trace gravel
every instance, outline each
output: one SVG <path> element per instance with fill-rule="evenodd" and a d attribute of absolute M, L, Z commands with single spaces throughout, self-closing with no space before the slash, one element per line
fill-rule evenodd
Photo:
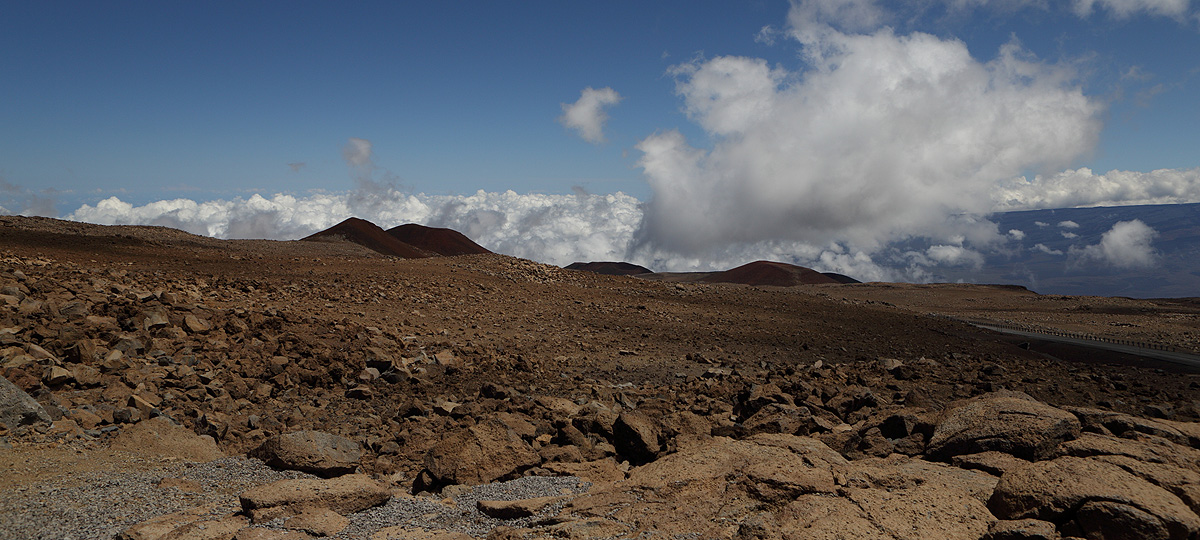
<path fill-rule="evenodd" d="M 241 510 L 237 495 L 252 487 L 284 479 L 313 477 L 304 473 L 274 470 L 255 458 L 229 457 L 205 463 L 177 463 L 147 471 L 114 471 L 86 473 L 75 477 L 65 477 L 0 492 L 0 538 L 39 540 L 73 540 L 110 539 L 126 528 L 148 519 L 198 506 L 212 506 L 212 513 L 220 515 Z M 563 505 L 552 505 L 533 517 L 510 520 L 493 519 L 475 510 L 478 500 L 513 500 L 586 492 L 590 484 L 575 477 L 527 477 L 511 481 L 460 489 L 460 493 L 445 503 L 438 497 L 394 497 L 384 505 L 349 516 L 351 523 L 336 539 L 364 539 L 384 527 L 403 526 L 408 528 L 450 530 L 482 537 L 498 525 L 521 527 L 555 515 Z M 156 485 L 164 476 L 193 480 L 203 488 L 200 493 L 192 493 Z M 260 525 L 269 528 L 282 528 L 282 519 Z"/>

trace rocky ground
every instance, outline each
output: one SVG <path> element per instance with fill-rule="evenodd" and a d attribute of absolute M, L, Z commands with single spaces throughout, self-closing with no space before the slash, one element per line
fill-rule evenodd
<path fill-rule="evenodd" d="M 153 227 L 101 227 L 37 218 L 0 217 L 0 465 L 0 537 L 29 538 L 296 538 L 329 535 L 345 538 L 475 537 L 506 538 L 1200 538 L 1200 376 L 1170 366 L 1109 359 L 1080 350 L 1056 355 L 936 314 L 980 318 L 1196 349 L 1200 305 L 1188 302 L 1041 296 L 1012 288 L 976 286 L 812 285 L 786 288 L 658 282 L 567 270 L 495 254 L 398 260 L 343 242 L 220 241 Z M 125 502 L 80 509 L 80 497 Z"/>

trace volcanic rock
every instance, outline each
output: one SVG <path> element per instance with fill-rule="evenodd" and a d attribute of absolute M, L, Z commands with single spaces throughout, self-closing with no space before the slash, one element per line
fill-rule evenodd
<path fill-rule="evenodd" d="M 1049 461 L 1036 462 L 1007 473 L 1001 478 L 988 504 L 993 513 L 1003 519 L 1018 519 L 1033 518 L 1062 523 L 1073 520 L 1090 533 L 1096 527 L 1104 527 L 1106 538 L 1143 538 L 1142 534 L 1162 532 L 1162 538 L 1179 539 L 1192 538 L 1200 534 L 1200 518 L 1176 496 L 1114 465 L 1100 461 L 1066 456 Z"/>
<path fill-rule="evenodd" d="M 352 474 L 330 479 L 297 479 L 283 480 L 253 488 L 239 495 L 242 509 L 250 515 L 255 523 L 299 514 L 319 509 L 327 509 L 345 515 L 383 504 L 391 498 L 391 489 L 363 474 Z"/>
<path fill-rule="evenodd" d="M 33 398 L 4 377 L 0 377 L 0 423 L 4 424 L 9 430 L 14 430 L 21 426 L 48 425 L 53 421 L 46 410 Z"/>
<path fill-rule="evenodd" d="M 272 467 L 304 471 L 328 477 L 353 472 L 363 454 L 360 444 L 340 436 L 324 432 L 311 430 L 304 430 L 273 436 L 248 455 L 261 459 Z"/>
<path fill-rule="evenodd" d="M 448 436 L 429 451 L 425 458 L 425 467 L 437 483 L 475 485 L 509 477 L 540 463 L 538 454 L 512 430 L 498 420 L 490 419 Z"/>
<path fill-rule="evenodd" d="M 197 507 L 185 511 L 161 516 L 142 522 L 120 533 L 116 538 L 120 540 L 225 540 L 233 538 L 237 532 L 248 525 L 248 520 L 242 516 L 214 514 L 214 509 L 205 507 Z"/>
<path fill-rule="evenodd" d="M 614 438 L 613 443 L 619 453 L 635 464 L 647 463 L 655 457 L 661 448 L 659 439 L 661 432 L 657 425 L 648 417 L 642 414 L 634 412 L 622 412 L 612 426 Z"/>
<path fill-rule="evenodd" d="M 1059 443 L 1079 437 L 1080 421 L 1070 413 L 1044 404 L 1023 393 L 1006 391 L 983 395 L 963 403 L 952 405 L 944 412 L 927 445 L 927 453 L 932 457 L 946 459 L 956 455 L 971 454 L 989 451 L 999 451 L 1027 460 L 1047 459 L 1055 454 Z"/>

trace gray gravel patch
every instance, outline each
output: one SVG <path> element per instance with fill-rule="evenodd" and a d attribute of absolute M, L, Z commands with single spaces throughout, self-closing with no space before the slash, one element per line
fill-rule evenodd
<path fill-rule="evenodd" d="M 284 479 L 313 477 L 304 473 L 274 470 L 255 458 L 229 457 L 206 463 L 177 463 L 150 470 L 93 472 L 73 477 L 65 477 L 0 492 L 0 539 L 57 540 L 109 540 L 129 527 L 145 520 L 199 506 L 213 506 L 213 513 L 222 514 L 240 511 L 238 495 L 249 488 Z M 481 538 L 497 526 L 526 527 L 557 514 L 564 504 L 551 505 L 532 517 L 509 520 L 494 519 L 479 512 L 475 504 L 481 500 L 515 500 L 586 492 L 591 484 L 574 477 L 528 477 L 510 481 L 459 489 L 451 504 L 444 504 L 442 496 L 393 497 L 387 504 L 349 516 L 351 525 L 333 539 L 360 540 L 385 527 L 402 526 L 409 528 L 457 531 Z M 155 486 L 164 476 L 193 480 L 203 488 L 196 493 Z M 269 528 L 282 528 L 282 519 L 260 525 Z"/>

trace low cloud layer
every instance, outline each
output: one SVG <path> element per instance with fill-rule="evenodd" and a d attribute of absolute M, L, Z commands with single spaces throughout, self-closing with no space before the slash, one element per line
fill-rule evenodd
<path fill-rule="evenodd" d="M 575 103 L 569 104 L 565 103 L 561 104 L 563 115 L 557 120 L 566 127 L 574 131 L 587 142 L 594 144 L 602 144 L 605 140 L 603 129 L 608 118 L 606 108 L 613 106 L 620 102 L 622 98 L 616 91 L 608 87 L 597 89 L 589 87 L 581 91 L 581 96 Z"/>
<path fill-rule="evenodd" d="M 1146 204 L 1173 204 L 1195 202 L 1200 198 L 1200 168 L 1182 169 L 1164 169 L 1147 172 L 1111 171 L 1105 174 L 1097 174 L 1086 167 L 1048 175 L 1039 175 L 1031 179 L 1021 176 L 999 181 L 992 192 L 992 209 L 996 211 Z"/>

